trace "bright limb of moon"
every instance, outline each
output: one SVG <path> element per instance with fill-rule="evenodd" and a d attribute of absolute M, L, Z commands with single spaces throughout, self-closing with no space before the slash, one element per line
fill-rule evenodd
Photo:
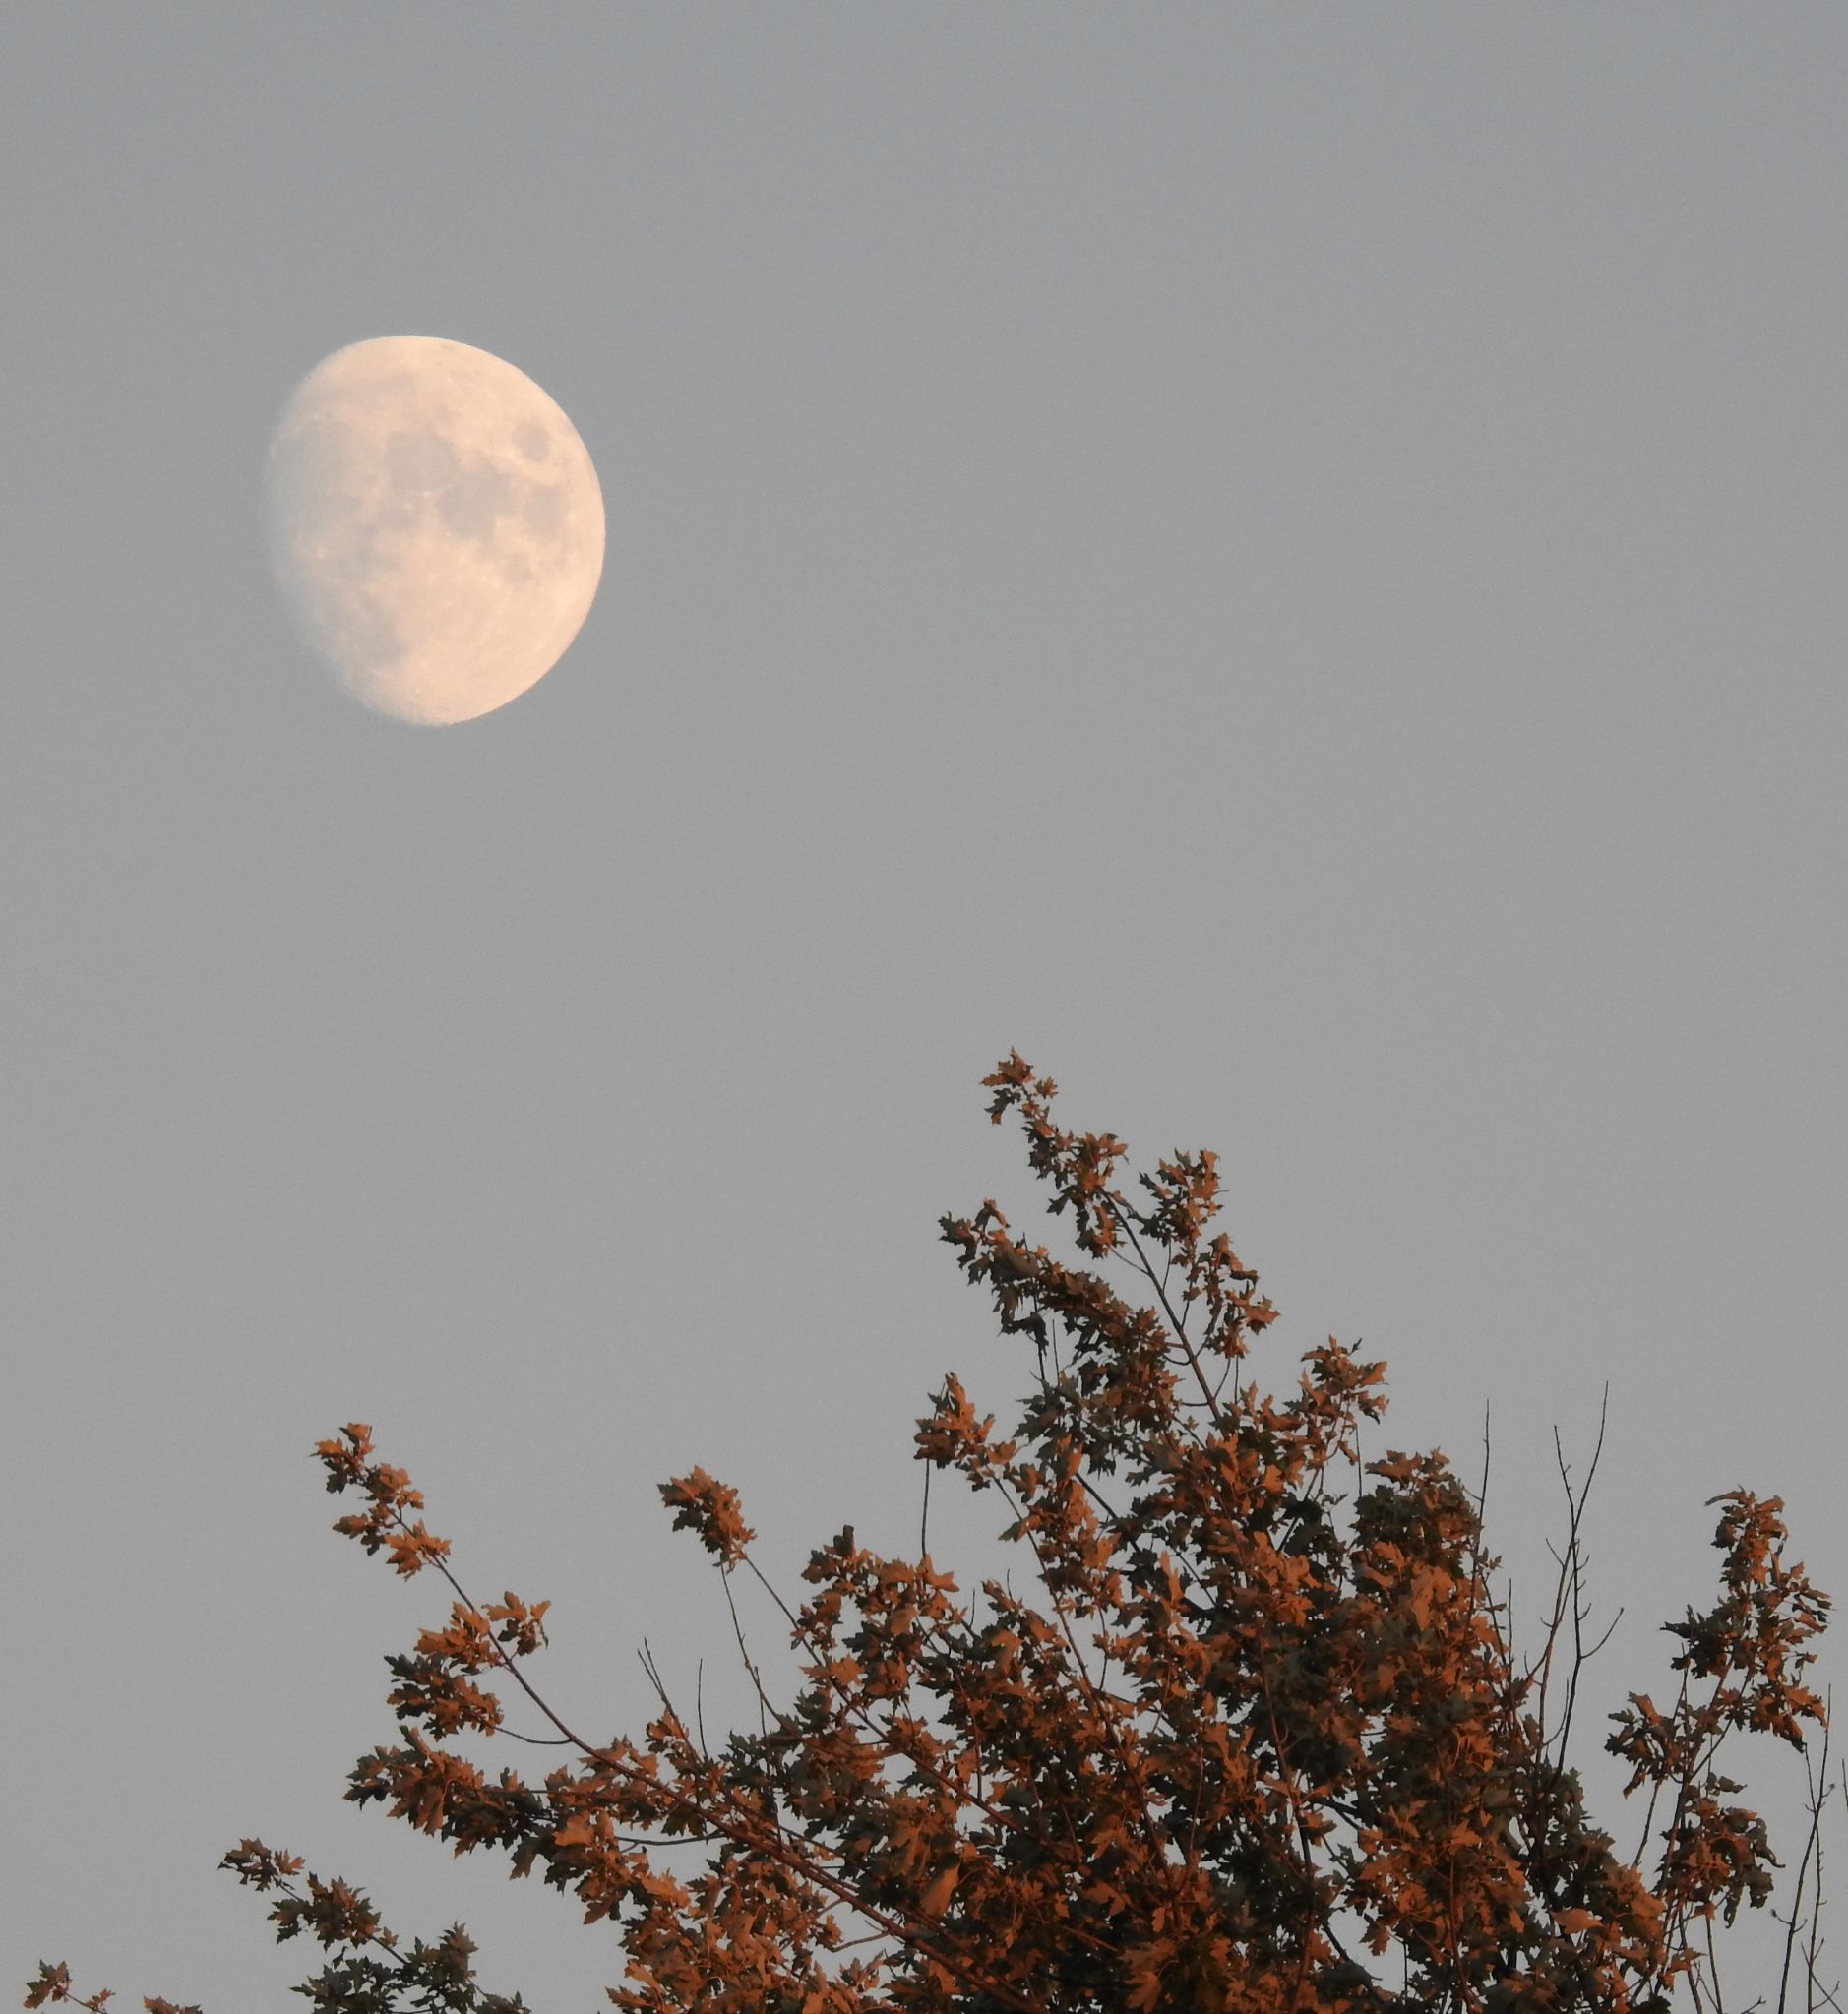
<path fill-rule="evenodd" d="M 488 351 L 436 337 L 397 336 L 360 341 L 327 357 L 296 387 L 277 422 L 268 457 L 266 500 L 272 569 L 302 640 L 351 696 L 379 712 L 425 725 L 460 722 L 492 711 L 528 690 L 559 660 L 583 625 L 600 579 L 606 533 L 602 498 L 591 459 L 567 415 L 530 378 Z"/>

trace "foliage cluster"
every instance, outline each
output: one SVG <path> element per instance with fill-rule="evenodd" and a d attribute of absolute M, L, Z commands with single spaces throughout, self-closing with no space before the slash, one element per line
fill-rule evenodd
<path fill-rule="evenodd" d="M 1374 2014 L 1385 2009 L 1657 2011 L 1679 1996 L 1718 2005 L 1711 1928 L 1771 1896 L 1771 1844 L 1715 1758 L 1734 1733 L 1769 1734 L 1802 1749 L 1823 1704 L 1802 1680 L 1827 1603 L 1786 1555 L 1780 1502 L 1736 1490 L 1720 1501 L 1718 1600 L 1677 1624 L 1670 1703 L 1632 1695 L 1608 1739 L 1647 1810 L 1634 1855 L 1592 1821 L 1567 1750 L 1585 1658 L 1581 1490 L 1566 1481 L 1571 1522 L 1538 1653 L 1517 1658 L 1483 1542 L 1482 1503 L 1439 1453 L 1362 1456 L 1361 1429 L 1383 1417 L 1383 1369 L 1329 1339 L 1279 1396 L 1251 1376 L 1247 1357 L 1275 1314 L 1222 1231 L 1215 1156 L 1181 1152 L 1126 1184 L 1121 1140 L 1059 1126 L 1053 1084 L 1014 1054 L 986 1079 L 992 1119 L 1022 1125 L 1030 1165 L 1077 1247 L 1069 1259 L 1017 1234 L 994 1202 L 942 1225 L 958 1265 L 1031 1356 L 1031 1391 L 1006 1434 L 948 1376 L 914 1434 L 927 1510 L 917 1557 L 883 1557 L 845 1529 L 815 1551 L 791 1599 L 763 1579 L 737 1493 L 697 1469 L 661 1490 L 724 1581 L 756 1575 L 781 1612 L 800 1673 L 790 1697 L 774 1699 L 738 1635 L 762 1715 L 714 1747 L 650 1667 L 659 1708 L 638 1739 L 584 1732 L 536 1683 L 547 1605 L 467 1593 L 413 1486 L 356 1423 L 318 1447 L 329 1490 L 357 1501 L 335 1527 L 403 1575 L 447 1582 L 450 1614 L 389 1662 L 395 1737 L 357 1762 L 345 1793 L 465 1852 L 493 1850 L 617 1927 L 628 1970 L 608 1997 L 629 2014 L 757 2008 L 782 2014 Z M 266 1900 L 278 1937 L 318 1944 L 321 1967 L 299 1989 L 325 2014 L 513 2014 L 524 2004 L 479 1986 L 465 1933 L 406 1943 L 361 1893 L 251 1839 L 224 1864 Z M 992 1577 L 967 1594 L 928 1551 L 928 1477 L 952 1473 L 1000 1503 L 1031 1593 Z M 563 1757 L 539 1780 L 474 1759 L 513 1708 Z M 1791 1906 L 1781 2005 L 1796 1957 L 1817 2002 L 1815 1911 Z M 26 2004 L 97 2007 L 46 1966 Z"/>

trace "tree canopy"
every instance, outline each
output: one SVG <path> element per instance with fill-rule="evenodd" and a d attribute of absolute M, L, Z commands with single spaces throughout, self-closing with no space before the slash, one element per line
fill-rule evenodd
<path fill-rule="evenodd" d="M 640 1735 L 605 1738 L 539 1685 L 547 1603 L 472 1596 L 417 1490 L 356 1422 L 317 1447 L 329 1490 L 352 1503 L 334 1527 L 403 1576 L 446 1583 L 450 1612 L 389 1661 L 394 1736 L 355 1763 L 345 1793 L 465 1852 L 500 1852 L 614 1930 L 627 1968 L 608 1997 L 631 2014 L 758 2009 L 783 2014 L 1374 2014 L 1378 2009 L 1650 2011 L 1715 2003 L 1711 1928 L 1769 1901 L 1775 1861 L 1765 1828 L 1716 1760 L 1733 1735 L 1766 1734 L 1802 1749 L 1824 1708 L 1804 1678 L 1828 1604 L 1787 1555 L 1780 1501 L 1736 1490 L 1719 1498 L 1717 1599 L 1677 1622 L 1666 1703 L 1632 1694 L 1607 1739 L 1643 1809 L 1641 1845 L 1627 1856 L 1592 1818 L 1569 1748 L 1585 1659 L 1580 1491 L 1570 1486 L 1559 1581 L 1535 1653 L 1519 1658 L 1484 1541 L 1482 1502 L 1440 1453 L 1362 1455 L 1360 1429 L 1384 1416 L 1384 1367 L 1327 1340 L 1273 1393 L 1250 1363 L 1276 1312 L 1217 1223 L 1221 1178 L 1212 1152 L 1178 1153 L 1130 1181 L 1114 1134 L 1069 1132 L 1054 1119 L 1055 1085 L 1015 1053 L 985 1080 L 992 1119 L 1022 1127 L 1030 1168 L 1071 1236 L 1065 1257 L 1019 1234 L 993 1201 L 941 1227 L 959 1267 L 1020 1349 L 1027 1396 L 1006 1431 L 949 1374 L 914 1432 L 914 1459 L 995 1501 L 1021 1569 L 967 1589 L 929 1553 L 884 1557 L 844 1529 L 815 1550 L 793 1594 L 770 1585 L 737 1491 L 697 1468 L 660 1489 L 725 1582 L 755 1575 L 781 1610 L 799 1676 L 778 1698 L 747 1657 L 760 1721 L 714 1744 L 650 1665 L 659 1705 Z M 223 1863 L 266 1901 L 277 1937 L 311 1939 L 319 1967 L 299 1989 L 327 2014 L 511 2014 L 525 2003 L 480 1986 L 460 1925 L 431 1943 L 400 1938 L 362 1892 L 252 1838 Z M 481 1759 L 514 1714 L 566 1758 L 539 1780 Z M 1790 1907 L 1779 2004 L 1798 1974 L 1815 2004 L 1815 1905 Z M 45 1965 L 25 2003 L 100 2005 Z"/>

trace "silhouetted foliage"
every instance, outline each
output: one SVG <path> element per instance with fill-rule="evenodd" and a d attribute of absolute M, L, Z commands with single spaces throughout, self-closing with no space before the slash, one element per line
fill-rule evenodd
<path fill-rule="evenodd" d="M 1736 1490 L 1718 1500 L 1719 1599 L 1677 1624 L 1670 1704 L 1632 1694 L 1608 1741 L 1646 1806 L 1640 1846 L 1627 1859 L 1588 1814 L 1567 1748 L 1585 1657 L 1579 1487 L 1563 1465 L 1570 1524 L 1538 1654 L 1517 1660 L 1482 1543 L 1481 1503 L 1439 1453 L 1361 1458 L 1360 1429 L 1383 1416 L 1383 1370 L 1331 1340 L 1307 1352 L 1292 1389 L 1274 1396 L 1249 1374 L 1248 1354 L 1275 1313 L 1216 1222 L 1220 1179 L 1212 1153 L 1178 1154 L 1127 1185 L 1115 1136 L 1067 1132 L 1053 1120 L 1054 1086 L 1015 1054 L 986 1080 L 992 1118 L 1023 1125 L 1030 1165 L 1077 1244 L 1072 1262 L 1017 1235 L 994 1202 L 942 1226 L 964 1277 L 990 1295 L 1003 1336 L 1023 1339 L 1032 1389 L 1008 1433 L 949 1375 L 914 1434 L 916 1459 L 999 1500 L 1033 1593 L 990 1577 L 971 1596 L 931 1556 L 882 1557 L 844 1529 L 811 1556 L 799 1599 L 777 1594 L 800 1678 L 778 1702 L 746 1657 L 763 1718 L 712 1750 L 650 1667 L 659 1709 L 638 1739 L 593 1739 L 537 1687 L 546 1604 L 467 1594 L 410 1481 L 355 1423 L 317 1448 L 329 1490 L 357 1501 L 335 1527 L 407 1578 L 433 1572 L 451 1591 L 449 1617 L 389 1662 L 396 1736 L 356 1763 L 346 1793 L 466 1852 L 491 1848 L 616 1926 L 628 1967 L 609 1999 L 636 2014 L 753 2008 L 791 2014 L 1277 2013 L 1301 2009 L 1636 2010 L 1716 2003 L 1710 1929 L 1771 1896 L 1772 1848 L 1715 1760 L 1733 1733 L 1766 1733 L 1800 1748 L 1823 1706 L 1802 1679 L 1828 1604 L 1786 1556 L 1780 1503 Z M 278 1938 L 310 1937 L 324 1958 L 301 1991 L 328 2014 L 509 2014 L 524 2004 L 481 1989 L 463 1931 L 406 1945 L 360 1892 L 248 1840 L 223 1864 L 266 1899 Z M 725 1579 L 760 1575 L 737 1492 L 697 1469 L 660 1493 Z M 538 1782 L 471 1760 L 467 1740 L 497 1734 L 510 1704 L 541 1722 L 568 1758 Z M 1816 2005 L 1816 1819 L 1827 1788 L 1824 1750 L 1777 1999 L 1800 1969 Z M 62 1966 L 42 1968 L 27 2006 L 80 2001 Z"/>

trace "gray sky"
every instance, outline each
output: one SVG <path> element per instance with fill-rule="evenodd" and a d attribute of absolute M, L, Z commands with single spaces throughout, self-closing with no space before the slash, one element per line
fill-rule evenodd
<path fill-rule="evenodd" d="M 557 1601 L 549 1678 L 586 1720 L 639 1721 L 643 1636 L 684 1684 L 727 1661 L 723 1608 L 653 1485 L 697 1461 L 731 1481 L 786 1571 L 844 1519 L 895 1549 L 916 1529 L 908 1428 L 947 1368 L 1003 1407 L 1023 1379 L 935 1236 L 944 1209 L 1030 1200 L 1017 1147 L 986 1128 L 975 1080 L 1012 1044 L 1063 1080 L 1072 1122 L 1224 1153 L 1234 1237 L 1285 1312 L 1270 1371 L 1332 1330 L 1391 1362 L 1394 1444 L 1447 1446 L 1469 1468 L 1494 1406 L 1493 1530 L 1537 1600 L 1554 1421 L 1582 1451 L 1609 1380 L 1611 1435 L 1591 1532 L 1603 1609 L 1630 1607 L 1598 1676 L 1599 1713 L 1666 1663 L 1653 1625 L 1709 1585 L 1710 1495 L 1738 1482 L 1782 1493 L 1815 1576 L 1846 1592 L 1839 1264 L 1847 1185 L 1843 915 L 1848 18 L 1838 9 L 377 7 L 13 6 L 0 32 L 8 422 L 0 480 L 6 1158 L 4 1984 L 55 1954 L 121 1991 L 276 2007 L 301 1969 L 214 1861 L 250 1832 L 365 1883 L 407 1931 L 469 1920 L 489 1983 L 586 2008 L 621 1959 L 563 1905 L 338 1801 L 345 1766 L 390 1732 L 379 1660 L 442 1608 L 334 1539 L 306 1449 L 355 1416 L 423 1483 L 472 1580 Z M 343 702 L 298 656 L 264 572 L 257 503 L 264 442 L 291 385 L 336 346 L 397 332 L 453 336 L 518 363 L 565 406 L 599 467 L 610 523 L 601 595 L 565 663 L 510 709 L 453 729 L 401 728 Z"/>

